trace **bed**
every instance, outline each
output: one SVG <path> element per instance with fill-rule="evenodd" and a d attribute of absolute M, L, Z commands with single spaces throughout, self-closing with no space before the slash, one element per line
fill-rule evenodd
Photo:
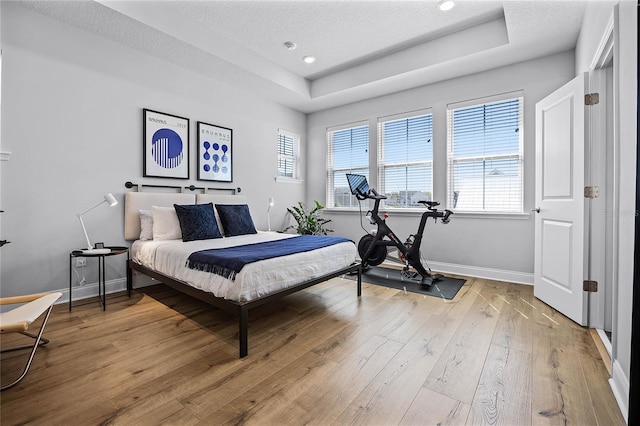
<path fill-rule="evenodd" d="M 246 197 L 240 195 L 140 192 L 126 192 L 125 197 L 125 240 L 132 241 L 131 258 L 128 262 L 128 275 L 135 271 L 155 279 L 173 288 L 238 316 L 240 359 L 248 355 L 248 316 L 250 310 L 311 286 L 345 274 L 357 274 L 357 297 L 361 296 L 361 266 L 355 263 L 356 249 L 352 241 L 327 241 L 323 247 L 288 254 L 289 247 L 299 243 L 305 244 L 304 236 L 261 231 L 243 233 L 248 210 Z M 261 247 L 264 251 L 281 250 L 278 256 L 264 258 L 257 255 L 244 264 L 238 259 L 230 259 L 225 267 L 203 265 L 197 255 L 230 252 L 238 254 L 241 259 L 252 247 Z M 210 239 L 210 235 L 201 233 L 201 222 L 195 221 L 198 227 L 185 221 L 192 212 L 209 212 L 209 202 L 213 210 L 220 235 Z M 183 206 L 178 222 L 173 204 Z M 210 224 L 205 221 L 205 228 L 210 229 Z M 132 291 L 132 279 L 127 290 Z"/>

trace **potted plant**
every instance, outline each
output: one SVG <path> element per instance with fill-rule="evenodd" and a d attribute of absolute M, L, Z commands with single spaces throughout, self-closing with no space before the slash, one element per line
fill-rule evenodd
<path fill-rule="evenodd" d="M 298 234 L 305 235 L 327 235 L 328 232 L 333 232 L 333 230 L 327 229 L 324 226 L 332 220 L 325 219 L 320 216 L 324 207 L 318 201 L 314 201 L 316 206 L 311 210 L 307 212 L 302 202 L 298 202 L 298 206 L 287 208 L 287 211 L 293 216 L 297 223 L 297 225 L 291 225 L 284 230 L 295 229 Z"/>

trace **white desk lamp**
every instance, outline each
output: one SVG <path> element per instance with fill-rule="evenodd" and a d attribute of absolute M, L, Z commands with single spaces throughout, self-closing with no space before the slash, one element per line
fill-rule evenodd
<path fill-rule="evenodd" d="M 77 215 L 80 221 L 87 243 L 87 249 L 83 249 L 82 252 L 86 254 L 97 254 L 110 253 L 112 249 L 104 248 L 98 249 L 94 248 L 90 241 L 83 221 L 82 216 L 104 203 L 108 203 L 111 208 L 119 203 L 112 194 L 109 193 L 104 196 L 104 200 L 100 202 L 94 206 L 84 212 Z"/>
<path fill-rule="evenodd" d="M 275 204 L 274 198 L 273 197 L 269 197 L 268 202 L 268 207 L 267 211 L 268 217 L 268 231 L 271 231 L 270 218 L 270 208 L 274 206 Z"/>

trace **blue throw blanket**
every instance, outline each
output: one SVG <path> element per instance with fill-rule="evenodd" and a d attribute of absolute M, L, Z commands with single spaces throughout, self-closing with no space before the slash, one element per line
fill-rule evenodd
<path fill-rule="evenodd" d="M 285 239 L 224 248 L 203 250 L 192 253 L 187 260 L 187 267 L 198 270 L 214 273 L 225 277 L 234 280 L 237 273 L 247 264 L 262 260 L 304 252 L 344 242 L 350 242 L 350 240 L 341 237 L 327 236 L 301 235 Z"/>

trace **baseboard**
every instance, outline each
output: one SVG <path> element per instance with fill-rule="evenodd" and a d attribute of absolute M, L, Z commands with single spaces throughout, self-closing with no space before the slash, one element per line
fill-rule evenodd
<path fill-rule="evenodd" d="M 474 266 L 463 265 L 432 261 L 428 263 L 432 270 L 443 273 L 447 273 L 472 277 L 488 279 L 528 285 L 533 285 L 533 273 L 527 273 Z"/>
<path fill-rule="evenodd" d="M 160 283 L 159 281 L 153 278 L 134 270 L 132 272 L 133 288 L 140 288 L 148 286 L 155 285 Z"/>
<path fill-rule="evenodd" d="M 428 264 L 433 271 L 445 274 L 452 274 L 478 278 L 488 279 L 513 283 L 529 285 L 533 285 L 534 282 L 532 273 L 526 273 L 515 271 L 502 270 L 498 269 L 455 264 L 433 261 L 429 261 Z M 396 261 L 386 259 L 381 266 L 400 269 L 403 267 L 403 264 Z M 360 258 L 356 260 L 360 263 Z"/>
<path fill-rule="evenodd" d="M 606 368 L 610 377 L 612 374 L 611 363 L 611 344 L 605 334 L 603 330 L 596 329 L 590 328 L 589 332 L 596 347 Z"/>
<path fill-rule="evenodd" d="M 77 285 L 72 288 L 73 301 L 80 300 L 98 296 L 98 282 L 88 284 L 79 286 Z M 132 271 L 133 288 L 139 288 L 148 286 L 158 284 L 158 281 L 136 271 Z M 126 278 L 117 278 L 119 279 L 109 280 L 105 282 L 105 286 L 106 294 L 110 294 L 127 290 L 126 282 Z M 61 292 L 62 294 L 61 298 L 55 304 L 69 303 L 69 288 L 67 287 L 63 289 L 55 290 Z"/>
<path fill-rule="evenodd" d="M 432 261 L 428 264 L 433 270 L 438 272 L 480 278 L 523 284 L 533 285 L 533 274 L 482 267 L 463 265 Z M 98 283 L 93 283 L 85 285 L 73 287 L 73 300 L 80 300 L 98 296 Z M 133 287 L 138 288 L 158 284 L 157 280 L 149 277 L 136 271 L 133 271 Z M 117 279 L 106 281 L 105 285 L 107 294 L 123 291 L 126 291 L 126 278 Z M 58 290 L 63 294 L 56 304 L 68 303 L 69 299 L 69 289 L 66 288 Z"/>
<path fill-rule="evenodd" d="M 98 282 L 79 286 L 74 286 L 72 290 L 72 295 L 74 301 L 98 296 Z M 105 293 L 108 294 L 127 290 L 126 283 L 126 278 L 118 278 L 120 279 L 109 280 L 105 282 Z M 68 303 L 69 301 L 69 288 L 67 288 L 56 290 L 62 293 L 62 297 L 55 304 Z"/>
<path fill-rule="evenodd" d="M 611 388 L 625 421 L 628 423 L 628 410 L 630 383 L 618 361 L 614 359 L 612 366 L 612 376 L 609 382 Z"/>

